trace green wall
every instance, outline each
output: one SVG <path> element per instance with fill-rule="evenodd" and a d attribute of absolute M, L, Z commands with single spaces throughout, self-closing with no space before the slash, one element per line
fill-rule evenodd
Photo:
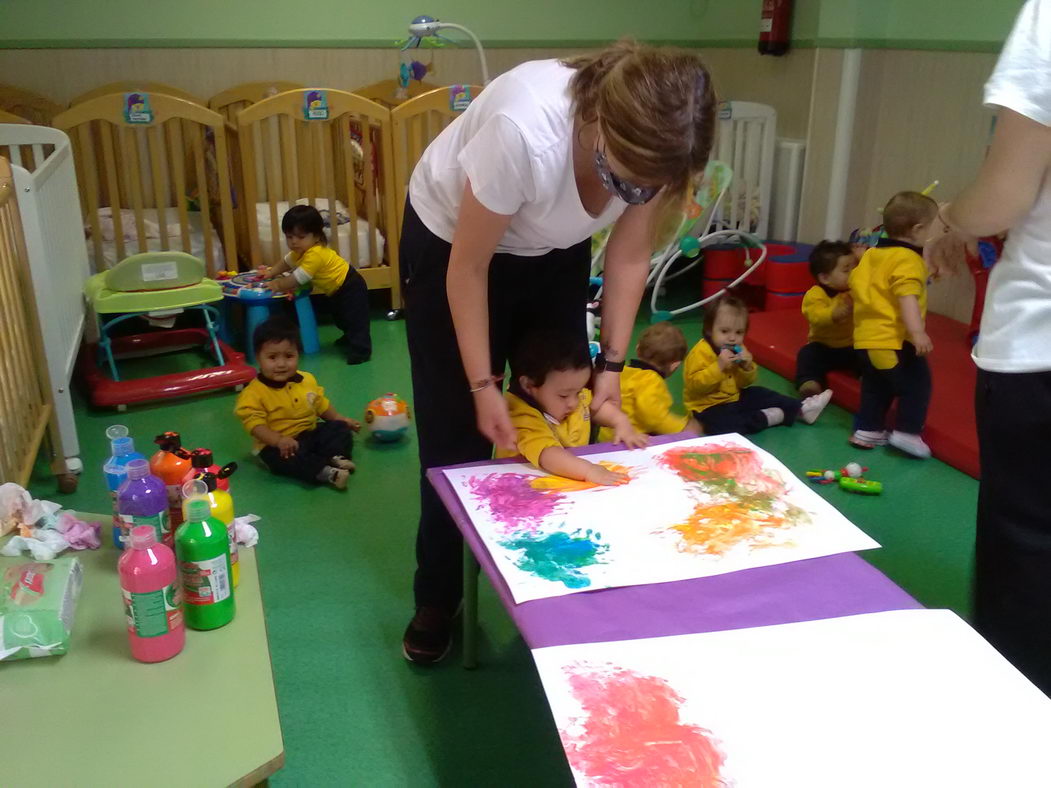
<path fill-rule="evenodd" d="M 755 47 L 762 0 L 477 0 L 418 0 L 392 3 L 379 0 L 100 0 L 0 0 L 0 48 L 28 47 L 257 46 L 386 47 L 405 35 L 407 22 L 421 11 L 470 26 L 489 47 L 595 45 L 627 34 L 648 41 L 715 46 Z M 796 46 L 847 46 L 998 51 L 1023 0 L 797 0 L 792 31 Z"/>

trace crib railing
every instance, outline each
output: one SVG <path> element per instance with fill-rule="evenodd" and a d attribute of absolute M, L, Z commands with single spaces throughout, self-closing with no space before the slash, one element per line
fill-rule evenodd
<path fill-rule="evenodd" d="M 16 198 L 12 170 L 6 158 L 0 158 L 0 437 L 0 482 L 11 481 L 26 486 L 42 441 L 47 434 L 51 441 L 56 473 L 65 473 L 64 455 L 50 394 L 50 385 L 40 332 L 20 215 Z"/>

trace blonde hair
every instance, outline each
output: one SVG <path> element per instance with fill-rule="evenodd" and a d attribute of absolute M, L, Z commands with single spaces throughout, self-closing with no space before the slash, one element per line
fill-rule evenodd
<path fill-rule="evenodd" d="M 716 98 L 709 72 L 698 55 L 683 49 L 642 45 L 630 40 L 622 40 L 597 53 L 568 59 L 563 63 L 577 71 L 569 85 L 577 112 L 584 123 L 597 122 L 611 155 L 629 171 L 624 176 L 640 185 L 662 185 L 654 245 L 666 242 L 677 227 L 690 188 L 703 174 L 712 148 L 716 115 Z"/>
<path fill-rule="evenodd" d="M 888 202 L 883 210 L 883 225 L 889 238 L 895 239 L 908 235 L 914 226 L 930 222 L 938 213 L 938 204 L 930 197 L 914 191 L 903 191 L 894 195 Z"/>
<path fill-rule="evenodd" d="M 671 364 L 683 361 L 687 353 L 688 348 L 686 339 L 683 333 L 678 327 L 667 321 L 662 321 L 647 327 L 641 335 L 636 346 L 636 354 L 642 360 L 658 366 L 666 367 Z"/>

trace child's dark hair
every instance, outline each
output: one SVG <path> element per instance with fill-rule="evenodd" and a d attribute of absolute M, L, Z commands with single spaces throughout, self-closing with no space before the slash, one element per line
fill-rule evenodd
<path fill-rule="evenodd" d="M 896 194 L 889 200 L 883 210 L 883 225 L 889 238 L 897 239 L 908 234 L 914 226 L 927 223 L 937 215 L 939 205 L 931 198 L 918 192 L 904 191 Z"/>
<path fill-rule="evenodd" d="M 273 317 L 260 324 L 253 333 L 253 349 L 258 356 L 264 345 L 270 343 L 278 343 L 287 341 L 294 345 L 300 353 L 304 352 L 298 327 L 285 317 Z"/>
<path fill-rule="evenodd" d="M 322 244 L 327 245 L 328 241 L 324 228 L 324 220 L 320 213 L 315 207 L 308 205 L 294 205 L 282 216 L 281 227 L 283 234 L 288 234 L 294 231 L 304 234 L 312 234 L 318 237 Z"/>
<path fill-rule="evenodd" d="M 814 247 L 809 256 L 809 269 L 811 274 L 816 281 L 820 281 L 818 276 L 832 273 L 841 257 L 847 255 L 853 255 L 853 249 L 848 242 L 823 240 Z"/>
<path fill-rule="evenodd" d="M 591 367 L 591 359 L 588 344 L 583 331 L 578 335 L 567 332 L 547 329 L 531 332 L 519 344 L 511 358 L 511 371 L 515 380 L 523 376 L 537 386 L 543 385 L 549 373 L 558 371 L 577 370 Z"/>
<path fill-rule="evenodd" d="M 667 321 L 661 321 L 646 328 L 639 339 L 636 348 L 636 352 L 640 359 L 662 367 L 666 367 L 676 362 L 681 362 L 687 355 L 688 347 L 684 334 L 678 327 Z"/>
<path fill-rule="evenodd" d="M 725 307 L 732 309 L 744 315 L 745 321 L 745 327 L 747 330 L 749 315 L 746 304 L 741 299 L 727 293 L 705 306 L 703 317 L 703 332 L 706 339 L 710 338 L 717 315 L 720 308 Z"/>

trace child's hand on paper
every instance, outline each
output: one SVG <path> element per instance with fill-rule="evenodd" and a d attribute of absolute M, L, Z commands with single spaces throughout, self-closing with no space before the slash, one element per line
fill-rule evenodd
<path fill-rule="evenodd" d="M 642 448 L 649 445 L 649 437 L 635 429 L 626 417 L 622 424 L 618 424 L 614 429 L 614 433 L 613 438 L 615 443 L 623 444 L 626 448 L 633 449 Z"/>
<path fill-rule="evenodd" d="M 590 467 L 587 471 L 584 480 L 595 485 L 606 486 L 614 486 L 629 481 L 628 475 L 624 473 L 612 471 L 600 465 L 594 463 L 590 463 Z"/>

